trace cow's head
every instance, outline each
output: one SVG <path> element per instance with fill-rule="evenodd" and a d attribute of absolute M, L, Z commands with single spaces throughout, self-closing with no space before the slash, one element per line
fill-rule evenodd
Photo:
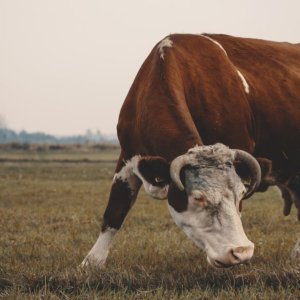
<path fill-rule="evenodd" d="M 221 144 L 216 144 L 212 146 L 205 146 L 195 147 L 191 149 L 185 154 L 176 158 L 171 164 L 170 173 L 174 184 L 171 185 L 168 198 L 170 212 L 176 224 L 200 247 L 206 251 L 208 263 L 216 267 L 225 267 L 246 262 L 252 257 L 254 249 L 254 245 L 246 236 L 240 218 L 239 208 L 241 200 L 250 196 L 259 184 L 260 178 L 260 167 L 256 160 L 248 153 L 240 150 L 232 150 Z M 247 190 L 235 170 L 234 164 L 237 160 L 246 164 L 249 170 L 250 184 Z"/>
<path fill-rule="evenodd" d="M 174 221 L 199 247 L 206 251 L 208 263 L 216 267 L 227 267 L 246 262 L 253 256 L 254 245 L 246 236 L 241 222 L 239 209 L 241 200 L 250 197 L 259 184 L 261 175 L 259 163 L 251 155 L 244 151 L 231 149 L 221 144 L 216 144 L 211 146 L 197 146 L 191 149 L 187 153 L 176 158 L 172 162 L 170 168 L 170 175 L 171 179 L 168 191 L 168 206 Z M 165 194 L 168 178 L 165 174 L 167 167 L 161 160 L 161 174 L 157 176 L 152 172 L 152 184 L 155 188 L 156 192 L 160 190 Z M 246 188 L 241 179 L 237 174 L 234 166 L 237 161 L 246 165 L 249 172 L 250 185 Z M 150 159 L 144 169 L 140 168 L 141 173 L 145 174 L 145 170 L 149 171 Z"/>

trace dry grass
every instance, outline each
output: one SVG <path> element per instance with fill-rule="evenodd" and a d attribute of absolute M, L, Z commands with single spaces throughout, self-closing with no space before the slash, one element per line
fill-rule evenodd
<path fill-rule="evenodd" d="M 114 166 L 113 162 L 93 163 L 59 163 L 1 162 L 0 170 L 0 298 L 9 299 L 96 299 L 213 299 L 293 299 L 300 298 L 300 274 L 299 261 L 290 260 L 290 252 L 298 238 L 299 226 L 294 213 L 289 217 L 282 217 L 282 202 L 275 188 L 264 194 L 257 194 L 244 204 L 243 221 L 246 233 L 256 245 L 255 256 L 250 266 L 240 266 L 232 269 L 221 271 L 214 270 L 207 266 L 205 256 L 173 223 L 166 208 L 166 202 L 151 199 L 142 192 L 116 239 L 105 268 L 101 270 L 92 270 L 88 273 L 83 272 L 77 267 L 97 238 L 101 221 L 101 217 L 107 202 Z M 109 153 L 102 153 L 104 157 L 117 158 Z M 68 157 L 74 160 L 78 158 L 76 152 Z"/>

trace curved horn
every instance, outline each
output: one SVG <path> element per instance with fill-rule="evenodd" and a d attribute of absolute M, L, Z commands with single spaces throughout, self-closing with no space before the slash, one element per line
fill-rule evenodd
<path fill-rule="evenodd" d="M 170 175 L 172 180 L 178 188 L 182 191 L 184 190 L 184 187 L 181 181 L 180 176 L 181 169 L 186 165 L 189 164 L 189 159 L 186 154 L 179 156 L 172 161 L 170 168 Z"/>
<path fill-rule="evenodd" d="M 237 149 L 235 151 L 235 159 L 237 159 L 243 162 L 249 167 L 250 171 L 250 177 L 251 181 L 250 182 L 250 186 L 247 192 L 244 196 L 243 199 L 247 199 L 248 198 L 254 193 L 256 189 L 259 185 L 261 180 L 261 169 L 259 164 L 255 158 L 247 152 Z"/>

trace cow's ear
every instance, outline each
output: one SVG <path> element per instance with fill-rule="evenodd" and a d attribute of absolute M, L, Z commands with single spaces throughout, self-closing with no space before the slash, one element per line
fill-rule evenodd
<path fill-rule="evenodd" d="M 272 161 L 266 158 L 259 158 L 261 157 L 255 159 L 259 162 L 261 168 L 262 178 L 271 176 L 272 170 Z"/>
<path fill-rule="evenodd" d="M 270 175 L 272 171 L 272 161 L 266 158 L 256 158 L 261 168 L 261 170 L 262 178 L 266 177 Z M 235 161 L 234 164 L 237 174 L 242 178 L 246 178 L 249 174 L 249 170 L 247 166 L 243 162 L 239 161 Z"/>
<path fill-rule="evenodd" d="M 260 165 L 261 169 L 261 181 L 260 185 L 257 190 L 257 191 L 261 192 L 265 192 L 268 188 L 270 185 L 270 181 L 274 181 L 274 177 L 272 175 L 272 161 L 266 158 L 256 158 Z"/>
<path fill-rule="evenodd" d="M 261 170 L 261 181 L 260 186 L 259 186 L 257 191 L 261 192 L 266 191 L 269 186 L 268 181 L 267 179 L 272 176 L 272 161 L 266 158 L 257 157 L 256 159 L 258 162 L 260 166 Z M 249 172 L 248 167 L 244 164 L 238 161 L 235 161 L 234 164 L 236 172 L 242 179 L 244 181 L 248 181 L 249 177 Z"/>
<path fill-rule="evenodd" d="M 147 157 L 142 157 L 139 161 L 138 166 L 138 170 L 145 180 L 155 186 L 163 186 L 170 183 L 170 175 L 169 168 L 170 170 L 170 165 L 165 159 L 161 157 L 151 156 L 145 156 Z"/>

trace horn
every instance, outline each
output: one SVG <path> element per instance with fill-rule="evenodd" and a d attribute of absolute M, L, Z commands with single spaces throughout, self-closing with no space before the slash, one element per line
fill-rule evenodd
<path fill-rule="evenodd" d="M 181 181 L 180 176 L 181 169 L 186 165 L 190 164 L 190 158 L 185 154 L 180 156 L 179 156 L 172 161 L 170 168 L 170 175 L 172 180 L 178 188 L 182 191 L 184 190 L 184 187 Z"/>
<path fill-rule="evenodd" d="M 249 167 L 250 171 L 250 187 L 249 187 L 247 192 L 242 199 L 246 199 L 250 197 L 255 191 L 258 187 L 260 183 L 261 179 L 261 169 L 259 164 L 255 158 L 247 152 L 243 151 L 244 150 L 235 149 L 235 159 L 237 159 L 243 162 Z"/>

